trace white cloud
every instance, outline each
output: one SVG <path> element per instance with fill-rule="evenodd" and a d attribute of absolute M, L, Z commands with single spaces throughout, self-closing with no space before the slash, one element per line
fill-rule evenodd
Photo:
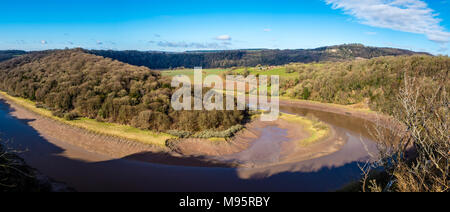
<path fill-rule="evenodd" d="M 267 28 L 262 31 L 266 32 L 271 32 L 273 30 L 271 29 Z"/>
<path fill-rule="evenodd" d="M 218 35 L 215 39 L 217 40 L 228 41 L 232 39 L 231 36 L 227 35 L 220 35 L 219 37 Z"/>
<path fill-rule="evenodd" d="M 41 40 L 41 44 L 44 45 L 46 45 L 48 42 L 45 40 Z"/>
<path fill-rule="evenodd" d="M 325 0 L 327 4 L 332 5 L 332 9 L 341 9 L 347 14 L 356 18 L 363 24 L 375 27 L 386 28 L 401 31 L 426 35 L 429 40 L 443 44 L 450 42 L 450 33 L 446 31 L 440 24 L 441 20 L 437 18 L 437 15 L 434 10 L 430 9 L 424 1 L 420 0 L 336 0 Z"/>

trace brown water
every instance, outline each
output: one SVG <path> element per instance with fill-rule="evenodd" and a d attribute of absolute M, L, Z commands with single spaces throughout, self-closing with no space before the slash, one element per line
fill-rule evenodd
<path fill-rule="evenodd" d="M 236 161 L 242 164 L 252 164 L 253 166 L 257 166 L 266 164 L 270 164 L 279 162 L 281 158 L 282 148 L 282 144 L 285 142 L 289 142 L 290 139 L 287 138 L 287 130 L 279 128 L 275 126 L 268 126 L 261 129 L 255 129 L 261 132 L 260 137 L 253 142 L 249 148 L 239 153 L 233 154 L 234 155 L 224 156 L 231 161 Z"/>
<path fill-rule="evenodd" d="M 57 146 L 40 136 L 38 132 L 28 125 L 31 120 L 18 119 L 11 116 L 12 109 L 5 102 L 0 102 L 0 131 L 2 140 L 8 140 L 11 147 L 28 150 L 21 155 L 28 164 L 56 180 L 64 182 L 80 191 L 229 191 L 233 192 L 240 191 L 330 191 L 335 190 L 360 177 L 360 171 L 357 164 L 370 158 L 366 150 L 375 151 L 375 144 L 369 137 L 366 128 L 367 122 L 351 117 L 318 111 L 286 107 L 282 107 L 282 111 L 302 115 L 313 115 L 323 121 L 332 125 L 347 142 L 340 151 L 324 157 L 303 162 L 256 169 L 252 168 L 240 169 L 230 168 L 186 167 L 155 164 L 127 159 L 108 160 L 106 156 L 94 155 L 84 150 L 67 144 Z M 285 132 L 275 127 L 268 127 L 260 138 L 245 152 L 236 155 L 243 160 L 268 162 L 278 160 L 280 142 L 285 142 Z M 84 156 L 88 158 L 97 158 L 96 162 L 84 160 Z"/>

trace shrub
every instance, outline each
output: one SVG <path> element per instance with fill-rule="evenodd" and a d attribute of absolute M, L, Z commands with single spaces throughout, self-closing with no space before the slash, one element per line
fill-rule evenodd
<path fill-rule="evenodd" d="M 203 139 L 210 138 L 228 138 L 232 137 L 238 132 L 244 128 L 244 126 L 242 125 L 235 125 L 228 129 L 223 131 L 219 131 L 209 130 L 203 131 L 195 134 L 191 137 L 198 138 L 205 138 Z"/>
<path fill-rule="evenodd" d="M 190 132 L 186 131 L 172 130 L 170 130 L 166 132 L 167 134 L 175 136 L 181 138 L 187 138 L 191 136 L 192 134 Z"/>
<path fill-rule="evenodd" d="M 64 112 L 60 111 L 52 111 L 52 115 L 60 118 L 64 118 L 65 114 Z"/>
<path fill-rule="evenodd" d="M 74 111 L 66 113 L 64 115 L 64 119 L 69 120 L 69 121 L 74 120 L 78 118 L 79 118 L 79 114 L 76 112 L 72 112 Z"/>

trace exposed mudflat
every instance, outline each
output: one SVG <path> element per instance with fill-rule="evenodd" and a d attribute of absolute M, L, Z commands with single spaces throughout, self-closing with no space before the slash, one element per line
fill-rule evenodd
<path fill-rule="evenodd" d="M 118 138 L 91 133 L 86 130 L 73 127 L 39 115 L 24 108 L 7 99 L 0 95 L 0 99 L 12 107 L 11 115 L 19 119 L 29 120 L 28 124 L 38 131 L 42 137 L 59 146 L 63 146 L 69 144 L 86 150 L 92 153 L 98 153 L 108 158 L 120 158 L 131 154 L 148 151 L 163 151 L 164 149 Z M 77 157 L 76 154 L 69 149 L 65 154 L 70 157 Z M 99 160 L 94 157 L 82 158 L 86 160 L 94 161 Z M 105 157 L 99 157 L 103 159 Z"/>
<path fill-rule="evenodd" d="M 282 112 L 304 116 L 313 116 L 332 127 L 336 135 L 328 137 L 342 138 L 344 145 L 340 147 L 341 140 L 325 140 L 313 144 L 328 146 L 330 150 L 312 146 L 306 147 L 321 149 L 314 155 L 307 155 L 313 151 L 305 150 L 304 157 L 313 159 L 308 160 L 293 153 L 298 152 L 289 146 L 289 141 L 302 135 L 301 130 L 289 130 L 280 123 L 259 125 L 256 121 L 249 132 L 244 131 L 228 143 L 220 142 L 219 145 L 228 145 L 229 150 L 219 147 L 212 151 L 205 147 L 208 156 L 185 155 L 165 149 L 159 149 L 138 143 L 105 136 L 100 136 L 41 117 L 10 103 L 0 100 L 0 125 L 2 142 L 8 141 L 10 147 L 27 150 L 20 155 L 31 166 L 57 181 L 64 182 L 79 191 L 227 191 L 231 192 L 242 191 L 257 191 L 261 192 L 276 191 L 330 191 L 338 189 L 349 182 L 359 178 L 361 173 L 358 164 L 370 158 L 369 152 L 376 153 L 376 144 L 367 132 L 366 124 L 371 124 L 366 119 L 354 117 L 350 115 L 285 105 L 280 108 Z M 59 137 L 64 132 L 68 137 Z M 338 145 L 337 150 L 333 149 L 333 145 Z M 242 143 L 237 143 L 239 136 Z"/>
<path fill-rule="evenodd" d="M 148 162 L 174 165 L 197 166 L 229 166 L 223 163 L 202 157 L 186 157 L 172 151 L 168 148 L 147 145 L 135 141 L 131 141 L 110 136 L 101 135 L 89 132 L 86 130 L 64 124 L 52 119 L 44 117 L 28 110 L 20 106 L 0 95 L 0 101 L 9 106 L 9 110 L 10 115 L 20 120 L 26 120 L 26 124 L 30 126 L 38 132 L 40 137 L 61 148 L 66 150 L 59 155 L 74 159 L 90 162 L 96 162 L 114 159 L 127 158 L 127 159 L 144 161 Z"/>
<path fill-rule="evenodd" d="M 335 127 L 330 125 L 330 135 L 326 138 L 309 145 L 300 147 L 294 142 L 311 136 L 300 126 L 281 119 L 270 122 L 263 122 L 257 119 L 246 125 L 244 129 L 233 138 L 226 141 L 211 141 L 207 139 L 182 139 L 170 148 L 151 146 L 134 141 L 130 141 L 114 137 L 95 134 L 82 129 L 66 125 L 34 113 L 8 100 L 0 95 L 0 99 L 8 104 L 14 109 L 11 113 L 15 118 L 30 120 L 28 124 L 36 130 L 44 138 L 50 142 L 65 149 L 64 156 L 95 162 L 110 159 L 124 158 L 148 162 L 175 165 L 195 166 L 248 167 L 263 167 L 305 161 L 325 156 L 340 150 L 346 142 L 344 136 L 337 133 Z M 342 108 L 331 107 L 325 104 L 282 100 L 280 105 L 285 106 L 304 108 L 313 108 L 323 111 L 332 111 L 338 114 L 342 114 L 373 119 L 375 115 L 354 111 L 349 112 Z"/>
<path fill-rule="evenodd" d="M 208 156 L 216 160 L 226 162 L 233 164 L 239 164 L 239 167 L 261 167 L 279 164 L 304 161 L 327 155 L 337 151 L 345 144 L 345 140 L 337 135 L 334 129 L 330 125 L 330 133 L 327 137 L 307 146 L 300 146 L 295 142 L 310 137 L 309 133 L 303 129 L 302 125 L 291 123 L 282 119 L 270 122 L 263 122 L 257 119 L 246 125 L 246 128 L 239 133 L 233 138 L 226 142 L 213 142 L 206 139 L 188 139 L 182 140 L 175 146 L 176 150 L 184 155 L 195 156 Z"/>

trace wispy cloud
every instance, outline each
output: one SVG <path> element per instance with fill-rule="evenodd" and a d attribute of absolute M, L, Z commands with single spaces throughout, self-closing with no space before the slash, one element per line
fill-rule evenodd
<path fill-rule="evenodd" d="M 224 41 L 228 41 L 232 40 L 232 39 L 230 35 L 222 35 L 218 36 L 214 39 Z"/>
<path fill-rule="evenodd" d="M 210 43 L 206 43 L 188 42 L 175 42 L 161 41 L 157 43 L 158 46 L 163 47 L 176 48 L 195 49 L 216 49 L 227 48 L 227 47 L 232 44 L 229 42 L 215 43 L 217 42 Z"/>
<path fill-rule="evenodd" d="M 48 42 L 46 40 L 42 40 L 39 42 L 43 45 L 46 45 Z"/>
<path fill-rule="evenodd" d="M 429 40 L 445 45 L 450 41 L 450 33 L 445 30 L 440 24 L 441 20 L 437 18 L 437 14 L 422 0 L 349 0 L 325 0 L 327 4 L 332 5 L 332 9 L 342 9 L 345 13 L 354 17 L 363 24 L 375 27 L 386 28 L 401 31 L 426 35 Z"/>
<path fill-rule="evenodd" d="M 273 30 L 269 28 L 267 28 L 262 30 L 265 32 L 271 32 Z"/>

